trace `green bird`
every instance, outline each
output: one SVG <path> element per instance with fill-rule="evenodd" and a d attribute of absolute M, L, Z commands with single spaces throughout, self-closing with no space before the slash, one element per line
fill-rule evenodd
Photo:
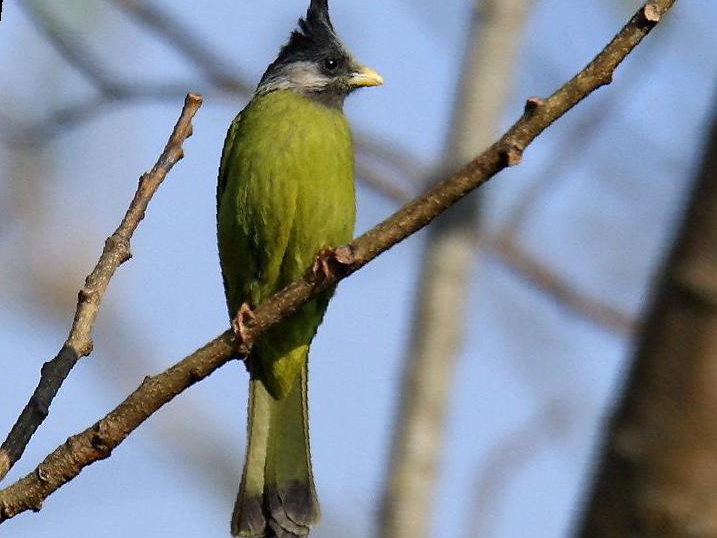
<path fill-rule="evenodd" d="M 241 324 L 256 306 L 310 269 L 321 251 L 350 241 L 355 219 L 354 158 L 351 134 L 342 109 L 346 96 L 359 87 L 381 85 L 382 79 L 375 71 L 356 62 L 334 32 L 329 16 L 327 0 L 312 0 L 306 14 L 264 74 L 250 102 L 236 117 L 229 128 L 221 159 L 217 192 L 217 222 L 219 254 L 229 314 Z M 311 467 L 307 410 L 307 361 L 309 346 L 321 322 L 332 290 L 303 305 L 294 315 L 266 331 L 256 340 L 245 362 L 250 375 L 248 415 L 248 444 L 242 478 L 231 522 L 232 535 L 249 538 L 290 538 L 307 535 L 320 516 Z"/>

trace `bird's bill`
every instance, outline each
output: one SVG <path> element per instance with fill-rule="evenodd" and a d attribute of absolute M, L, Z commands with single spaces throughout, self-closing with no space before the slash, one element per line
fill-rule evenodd
<path fill-rule="evenodd" d="M 383 81 L 382 77 L 377 72 L 371 68 L 366 66 L 359 66 L 351 75 L 349 83 L 352 88 L 375 86 L 381 85 Z"/>

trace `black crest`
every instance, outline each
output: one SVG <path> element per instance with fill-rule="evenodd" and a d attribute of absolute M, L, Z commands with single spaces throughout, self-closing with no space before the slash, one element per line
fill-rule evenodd
<path fill-rule="evenodd" d="M 268 70 L 279 65 L 299 61 L 314 61 L 332 51 L 336 53 L 343 52 L 343 46 L 334 31 L 329 15 L 327 0 L 312 0 L 304 18 L 299 19 L 298 28 L 292 32 L 288 41 L 281 49 L 278 56 Z"/>
<path fill-rule="evenodd" d="M 303 28 L 302 24 L 311 24 L 313 25 L 320 24 L 327 26 L 333 33 L 333 28 L 330 20 L 328 6 L 328 0 L 312 0 L 308 9 L 307 8 L 306 20 L 300 19 L 299 24 Z"/>

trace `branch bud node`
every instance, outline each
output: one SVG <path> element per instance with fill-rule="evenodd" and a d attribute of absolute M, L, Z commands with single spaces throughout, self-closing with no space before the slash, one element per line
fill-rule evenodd
<path fill-rule="evenodd" d="M 37 477 L 39 481 L 43 483 L 48 483 L 49 479 L 48 475 L 45 472 L 44 467 L 42 464 L 37 467 L 36 472 Z"/>
<path fill-rule="evenodd" d="M 658 6 L 652 3 L 647 3 L 643 8 L 643 14 L 646 20 L 653 23 L 656 23 L 660 21 L 661 17 L 660 11 Z"/>
<path fill-rule="evenodd" d="M 527 114 L 533 113 L 537 108 L 544 106 L 545 100 L 539 97 L 535 96 L 530 96 L 526 101 L 524 109 L 524 113 Z"/>
<path fill-rule="evenodd" d="M 523 150 L 524 149 L 513 143 L 510 143 L 504 148 L 502 152 L 504 156 L 507 166 L 514 166 L 520 163 L 522 159 Z"/>

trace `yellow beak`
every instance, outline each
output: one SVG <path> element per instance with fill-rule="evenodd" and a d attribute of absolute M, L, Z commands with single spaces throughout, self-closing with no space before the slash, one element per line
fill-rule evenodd
<path fill-rule="evenodd" d="M 359 66 L 352 74 L 349 83 L 351 87 L 356 88 L 362 87 L 377 86 L 383 84 L 383 79 L 376 71 L 369 67 L 365 66 Z"/>

